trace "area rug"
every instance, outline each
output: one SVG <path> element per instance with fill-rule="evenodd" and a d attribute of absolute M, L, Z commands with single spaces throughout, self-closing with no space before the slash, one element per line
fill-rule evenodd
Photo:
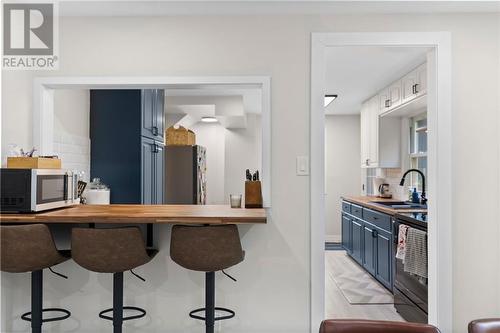
<path fill-rule="evenodd" d="M 329 251 L 327 254 L 327 265 L 331 265 L 329 272 L 330 278 L 334 281 L 350 304 L 393 304 L 393 295 L 369 274 L 362 269 L 356 262 L 347 255 L 345 251 Z"/>

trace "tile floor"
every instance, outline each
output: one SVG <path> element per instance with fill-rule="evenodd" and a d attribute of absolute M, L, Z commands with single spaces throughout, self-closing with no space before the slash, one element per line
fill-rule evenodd
<path fill-rule="evenodd" d="M 332 277 L 338 275 L 338 270 L 344 271 L 347 270 L 355 270 L 358 268 L 351 265 L 358 265 L 351 260 L 339 260 L 339 256 L 345 256 L 345 251 L 325 251 L 325 262 L 326 272 L 325 281 L 326 284 L 325 289 L 325 311 L 326 318 L 333 319 L 349 319 L 347 318 L 358 319 L 391 320 L 396 321 L 405 321 L 396 311 L 393 304 L 350 304 Z M 367 277 L 374 280 L 372 277 Z"/>

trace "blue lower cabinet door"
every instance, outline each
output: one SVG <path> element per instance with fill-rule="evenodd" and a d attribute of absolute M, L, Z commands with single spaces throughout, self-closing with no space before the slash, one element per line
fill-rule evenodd
<path fill-rule="evenodd" d="M 364 243 L 363 254 L 363 265 L 367 271 L 368 271 L 375 276 L 375 269 L 376 261 L 375 254 L 376 250 L 375 245 L 376 240 L 374 236 L 374 231 L 369 225 L 364 225 L 363 230 L 363 239 Z"/>
<path fill-rule="evenodd" d="M 154 204 L 164 204 L 164 190 L 165 184 L 164 180 L 165 170 L 165 162 L 164 145 L 156 143 L 156 146 L 154 160 L 154 173 L 155 173 L 153 190 L 154 194 Z"/>
<path fill-rule="evenodd" d="M 362 237 L 363 231 L 363 227 L 361 223 L 360 223 L 356 220 L 352 220 L 352 256 L 358 263 L 362 264 L 363 239 Z"/>
<path fill-rule="evenodd" d="M 352 253 L 352 246 L 351 233 L 352 235 L 351 227 L 352 227 L 351 223 L 351 219 L 346 215 L 342 215 L 342 244 L 343 248 L 349 253 Z"/>
<path fill-rule="evenodd" d="M 391 234 L 383 232 L 379 232 L 376 239 L 377 247 L 377 266 L 376 277 L 378 281 L 388 288 L 392 290 L 392 276 L 391 272 L 392 250 Z"/>
<path fill-rule="evenodd" d="M 154 186 L 154 157 L 155 145 L 153 140 L 142 137 L 141 158 L 141 172 L 142 180 L 141 178 L 142 187 L 141 192 L 142 204 L 153 204 L 154 200 L 154 194 L 153 190 Z"/>

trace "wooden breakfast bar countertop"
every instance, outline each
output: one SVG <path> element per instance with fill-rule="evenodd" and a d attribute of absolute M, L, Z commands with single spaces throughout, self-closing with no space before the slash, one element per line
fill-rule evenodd
<path fill-rule="evenodd" d="M 114 204 L 110 205 L 79 205 L 42 212 L 29 214 L 7 213 L 0 214 L 0 223 L 79 223 L 118 223 L 173 224 L 177 223 L 188 224 L 265 224 L 267 220 L 265 209 L 261 208 L 232 208 L 228 205 L 152 205 L 130 204 Z"/>

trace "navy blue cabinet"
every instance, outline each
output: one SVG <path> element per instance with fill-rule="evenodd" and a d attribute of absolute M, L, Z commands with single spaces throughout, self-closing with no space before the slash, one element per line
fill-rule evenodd
<path fill-rule="evenodd" d="M 141 194 L 143 204 L 160 204 L 164 203 L 164 171 L 165 173 L 164 164 L 164 149 L 163 145 L 159 144 L 155 141 L 151 139 L 143 137 L 142 140 L 142 162 L 141 166 L 142 180 L 142 185 L 143 183 Z"/>
<path fill-rule="evenodd" d="M 346 214 L 342 214 L 342 226 L 341 224 L 342 232 L 342 245 L 345 250 L 349 253 L 352 253 L 352 225 L 351 218 Z"/>
<path fill-rule="evenodd" d="M 356 219 L 352 219 L 352 250 L 351 255 L 358 263 L 363 264 L 363 227 L 362 222 Z"/>
<path fill-rule="evenodd" d="M 141 153 L 142 153 L 141 164 L 142 185 L 141 192 L 142 204 L 153 204 L 154 202 L 153 180 L 154 166 L 154 140 L 146 138 L 142 138 Z"/>
<path fill-rule="evenodd" d="M 155 144 L 154 159 L 153 167 L 154 175 L 154 182 L 159 185 L 154 186 L 154 202 L 157 204 L 162 204 L 166 203 L 165 198 L 165 147 L 161 144 Z"/>
<path fill-rule="evenodd" d="M 141 129 L 142 136 L 161 142 L 164 142 L 164 90 L 156 89 L 146 89 L 141 91 L 142 95 L 142 106 Z"/>
<path fill-rule="evenodd" d="M 163 196 L 164 190 L 164 171 L 163 120 L 156 119 L 143 115 L 151 111 L 144 111 L 156 104 L 157 110 L 156 118 L 161 117 L 158 110 L 162 109 L 161 118 L 163 119 L 163 107 L 158 104 L 163 101 L 163 90 L 148 90 L 90 90 L 90 127 L 91 149 L 91 178 L 98 177 L 106 184 L 110 186 L 111 192 L 110 203 L 129 203 L 160 204 L 164 202 Z M 148 135 L 144 135 L 144 119 L 150 119 L 149 124 L 158 124 L 158 135 L 154 136 L 152 130 Z"/>
<path fill-rule="evenodd" d="M 379 231 L 376 238 L 376 255 L 377 261 L 376 272 L 375 274 L 378 281 L 388 288 L 392 290 L 392 245 L 391 234 L 383 231 Z"/>
<path fill-rule="evenodd" d="M 376 268 L 376 240 L 374 236 L 375 231 L 370 225 L 365 223 L 363 226 L 363 239 L 364 243 L 363 250 L 363 264 L 364 268 L 370 272 L 371 274 L 375 274 Z"/>
<path fill-rule="evenodd" d="M 390 290 L 392 290 L 393 282 L 393 277 L 392 229 L 391 216 L 386 214 L 343 201 L 342 204 L 342 243 L 343 247 L 351 257 L 361 265 L 365 270 L 371 274 L 382 284 Z"/>

